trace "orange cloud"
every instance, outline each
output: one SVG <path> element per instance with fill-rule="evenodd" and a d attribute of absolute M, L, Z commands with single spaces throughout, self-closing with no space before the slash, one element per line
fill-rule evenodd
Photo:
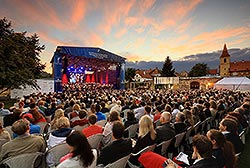
<path fill-rule="evenodd" d="M 119 30 L 115 35 L 116 38 L 119 38 L 124 35 L 127 31 L 127 29 L 125 28 L 123 28 Z"/>
<path fill-rule="evenodd" d="M 176 32 L 178 33 L 182 33 L 185 32 L 185 31 L 190 25 L 192 21 L 192 19 L 188 19 L 182 23 L 176 28 Z"/>
<path fill-rule="evenodd" d="M 86 1 L 81 1 L 82 0 L 78 1 L 73 1 L 74 7 L 72 9 L 72 13 L 73 11 L 71 18 L 72 22 L 75 24 L 77 24 L 83 19 L 86 12 L 86 8 L 85 10 L 87 3 L 86 5 Z"/>

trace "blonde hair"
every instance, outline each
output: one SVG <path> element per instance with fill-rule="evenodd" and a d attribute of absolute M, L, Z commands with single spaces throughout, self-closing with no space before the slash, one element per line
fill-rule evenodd
<path fill-rule="evenodd" d="M 150 117 L 146 115 L 145 115 L 143 116 L 142 116 L 139 122 L 139 137 L 143 137 L 144 136 L 149 132 L 150 132 L 151 139 L 154 140 L 155 140 L 156 136 L 155 129 L 154 131 L 153 123 Z"/>
<path fill-rule="evenodd" d="M 56 123 L 57 128 L 60 128 L 58 129 L 62 128 L 66 128 L 70 127 L 70 123 L 68 118 L 66 117 L 62 117 L 58 119 Z"/>
<path fill-rule="evenodd" d="M 53 130 L 59 128 L 55 125 L 58 125 L 56 124 L 58 119 L 62 117 L 64 117 L 64 111 L 60 108 L 61 109 L 57 109 L 55 112 L 54 118 L 51 122 L 51 129 Z"/>
<path fill-rule="evenodd" d="M 81 110 L 81 108 L 79 104 L 74 104 L 73 107 L 73 111 L 76 111 L 74 110 L 79 111 Z"/>

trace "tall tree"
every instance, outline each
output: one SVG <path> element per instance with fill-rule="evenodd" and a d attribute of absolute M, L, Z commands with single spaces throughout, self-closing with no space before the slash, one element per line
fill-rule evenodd
<path fill-rule="evenodd" d="M 125 74 L 125 80 L 130 82 L 130 80 L 131 82 L 133 78 L 134 78 L 136 70 L 133 68 L 127 68 Z"/>
<path fill-rule="evenodd" d="M 26 36 L 26 32 L 16 32 L 12 29 L 11 24 L 6 18 L 0 19 L 0 89 L 3 92 L 8 89 L 20 88 L 20 86 L 26 87 L 26 85 L 30 85 L 34 87 L 39 87 L 34 80 L 39 77 L 42 71 L 46 66 L 40 62 L 40 57 L 39 55 L 45 47 L 39 43 L 39 38 L 37 34 L 34 34 L 30 36 Z"/>
<path fill-rule="evenodd" d="M 202 76 L 206 76 L 208 73 L 209 69 L 207 65 L 208 64 L 202 63 L 198 63 L 194 65 L 189 73 L 189 76 L 194 77 Z"/>
<path fill-rule="evenodd" d="M 173 67 L 172 62 L 169 57 L 170 56 L 167 56 L 164 63 L 161 73 L 161 76 L 166 77 L 172 77 L 176 75 L 173 73 L 175 73 L 175 69 Z"/>

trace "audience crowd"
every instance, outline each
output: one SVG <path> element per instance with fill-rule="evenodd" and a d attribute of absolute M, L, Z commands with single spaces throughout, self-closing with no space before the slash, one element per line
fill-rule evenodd
<path fill-rule="evenodd" d="M 8 109 L 4 108 L 4 103 L 0 102 L 0 133 L 1 145 L 0 160 L 26 153 L 43 152 L 47 157 L 47 152 L 60 144 L 67 143 L 70 152 L 61 159 L 61 163 L 52 163 L 53 166 L 64 167 L 86 167 L 105 166 L 132 153 L 128 160 L 127 166 L 134 165 L 148 167 L 157 167 L 156 165 L 171 167 L 176 167 L 176 163 L 182 166 L 188 166 L 174 159 L 180 151 L 188 154 L 190 159 L 191 167 L 221 167 L 232 168 L 236 167 L 237 160 L 244 148 L 243 134 L 248 132 L 250 112 L 250 92 L 244 92 L 228 90 L 163 90 L 159 89 L 115 90 L 108 86 L 81 84 L 65 84 L 63 93 L 34 93 L 20 98 Z M 89 141 L 89 137 L 102 134 L 100 143 L 94 150 Z M 169 140 L 172 141 L 163 156 L 160 144 Z M 187 138 L 183 137 L 180 144 L 176 146 L 177 135 L 185 132 Z M 131 137 L 129 132 L 132 125 L 137 125 L 136 135 Z M 151 152 L 140 152 L 144 147 L 156 145 Z M 146 157 L 155 158 L 150 164 Z M 173 161 L 166 161 L 170 157 Z"/>

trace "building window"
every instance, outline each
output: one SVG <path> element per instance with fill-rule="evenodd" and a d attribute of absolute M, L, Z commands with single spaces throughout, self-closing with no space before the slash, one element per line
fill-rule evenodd
<path fill-rule="evenodd" d="M 224 63 L 226 63 L 226 58 L 224 58 Z"/>

